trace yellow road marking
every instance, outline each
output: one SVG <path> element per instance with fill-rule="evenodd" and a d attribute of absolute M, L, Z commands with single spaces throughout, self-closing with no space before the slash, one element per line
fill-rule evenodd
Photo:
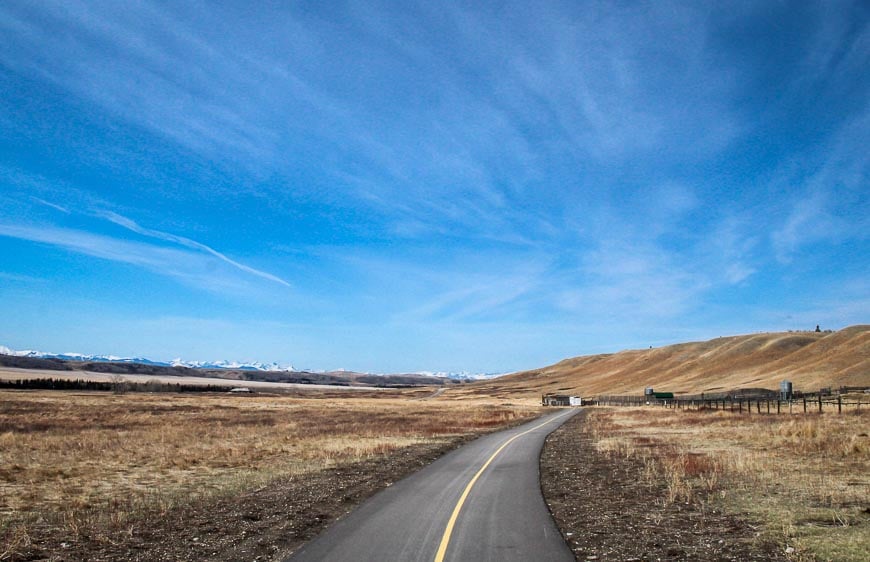
<path fill-rule="evenodd" d="M 514 436 L 509 439 L 496 450 L 476 473 L 465 488 L 456 505 L 447 524 L 434 560 L 434 562 L 443 562 L 455 523 L 470 491 L 480 476 L 498 455 L 512 442 L 518 438 L 560 418 L 571 412 L 566 413 L 552 418 L 536 426 Z"/>

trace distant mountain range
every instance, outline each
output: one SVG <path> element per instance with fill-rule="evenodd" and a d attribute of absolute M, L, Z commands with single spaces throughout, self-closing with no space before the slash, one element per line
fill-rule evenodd
<path fill-rule="evenodd" d="M 58 359 L 66 361 L 118 363 L 131 363 L 167 367 L 184 367 L 200 369 L 224 369 L 258 371 L 295 371 L 292 365 L 281 365 L 277 363 L 243 362 L 221 360 L 217 361 L 185 361 L 179 358 L 169 362 L 163 361 L 155 361 L 147 358 L 137 357 L 121 357 L 110 355 L 88 355 L 77 353 L 54 353 L 31 350 L 13 350 L 4 346 L 0 346 L 0 354 L 24 357 L 47 359 Z"/>
<path fill-rule="evenodd" d="M 244 362 L 223 360 L 211 361 L 186 361 L 179 358 L 168 362 L 164 361 L 156 361 L 141 357 L 122 357 L 111 355 L 88 355 L 77 353 L 54 353 L 31 350 L 16 350 L 0 345 L 0 355 L 40 359 L 54 359 L 64 361 L 103 363 L 116 363 L 146 365 L 160 367 L 184 367 L 193 369 L 212 370 L 251 371 L 269 372 L 308 373 L 315 372 L 333 374 L 343 373 L 358 374 L 350 371 L 339 370 L 335 371 L 300 371 L 288 364 L 283 365 L 276 362 L 264 363 L 256 361 Z M 477 374 L 465 372 L 452 373 L 448 372 L 418 372 L 409 374 L 466 381 L 495 378 L 505 373 L 491 373 Z M 375 376 L 385 376 L 388 374 L 374 373 L 359 373 L 364 375 Z"/>

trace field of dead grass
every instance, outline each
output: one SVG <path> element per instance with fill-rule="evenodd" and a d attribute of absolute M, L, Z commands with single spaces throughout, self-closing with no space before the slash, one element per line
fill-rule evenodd
<path fill-rule="evenodd" d="M 309 398 L 258 395 L 248 396 L 160 394 L 130 394 L 0 391 L 0 560 L 41 528 L 63 526 L 72 538 L 86 530 L 90 537 L 107 528 L 115 532 L 133 524 L 141 510 L 169 510 L 181 502 L 253 489 L 279 477 L 306 474 L 343 463 L 387 454 L 412 444 L 492 429 L 537 414 L 537 408 L 503 405 L 490 401 L 456 403 L 437 400 L 413 401 L 404 396 L 363 398 L 352 396 Z"/>
<path fill-rule="evenodd" d="M 641 395 L 646 387 L 653 387 L 660 391 L 693 394 L 743 388 L 776 388 L 784 378 L 793 381 L 795 390 L 816 391 L 823 387 L 870 386 L 870 326 L 860 325 L 829 333 L 800 332 L 796 333 L 784 332 L 722 337 L 711 340 L 577 357 L 545 367 L 472 383 L 452 392 L 496 396 L 513 400 L 524 398 L 538 399 L 545 393 L 566 394 L 586 397 L 604 394 L 626 394 Z"/>
<path fill-rule="evenodd" d="M 780 415 L 744 415 L 721 411 L 682 411 L 648 408 L 603 408 L 590 411 L 588 419 L 598 450 L 616 459 L 630 457 L 641 459 L 645 467 L 644 480 L 667 483 L 667 495 L 654 501 L 671 502 L 698 501 L 748 516 L 759 524 L 759 533 L 777 542 L 796 560 L 864 561 L 870 547 L 870 409 L 840 414 Z"/>

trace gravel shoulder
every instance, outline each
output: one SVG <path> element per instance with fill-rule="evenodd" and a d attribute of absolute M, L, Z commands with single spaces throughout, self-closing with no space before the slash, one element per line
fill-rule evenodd
<path fill-rule="evenodd" d="M 661 499 L 667 496 L 665 483 L 650 486 L 643 483 L 643 463 L 631 458 L 615 462 L 597 452 L 591 437 L 584 429 L 585 413 L 581 412 L 551 434 L 545 443 L 540 462 L 541 485 L 544 497 L 558 526 L 577 560 L 655 561 L 660 560 L 750 561 L 787 560 L 775 545 L 760 543 L 756 531 L 748 522 L 715 508 L 698 503 L 667 503 Z"/>

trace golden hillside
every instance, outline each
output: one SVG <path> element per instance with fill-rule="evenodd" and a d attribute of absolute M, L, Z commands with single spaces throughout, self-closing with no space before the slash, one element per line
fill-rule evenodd
<path fill-rule="evenodd" d="M 777 388 L 782 380 L 787 379 L 794 383 L 795 389 L 815 391 L 822 387 L 857 386 L 870 386 L 870 325 L 859 325 L 828 333 L 801 332 L 768 333 L 716 338 L 710 341 L 679 344 L 655 349 L 625 351 L 617 353 L 571 358 L 545 368 L 511 374 L 494 380 L 471 385 L 475 391 L 505 397 L 530 396 L 545 393 L 561 393 L 578 395 L 619 394 L 642 394 L 645 387 L 650 386 L 662 391 L 695 393 L 744 388 Z"/>

